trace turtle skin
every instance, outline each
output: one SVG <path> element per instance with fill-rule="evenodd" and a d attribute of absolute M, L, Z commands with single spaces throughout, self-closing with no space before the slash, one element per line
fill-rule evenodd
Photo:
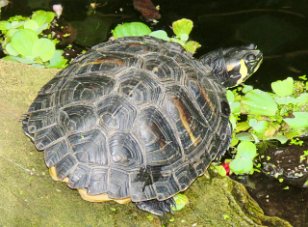
<path fill-rule="evenodd" d="M 55 168 L 57 176 L 61 179 L 65 179 L 70 188 L 83 189 L 90 195 L 106 195 L 113 200 L 129 198 L 133 202 L 143 202 L 151 200 L 165 201 L 180 191 L 186 190 L 196 178 L 202 174 L 213 160 L 222 156 L 228 147 L 231 137 L 231 129 L 228 118 L 230 111 L 225 94 L 225 87 L 215 82 L 215 76 L 208 67 L 185 52 L 180 45 L 148 37 L 129 37 L 106 42 L 95 46 L 60 72 L 41 89 L 23 120 L 23 129 L 32 140 L 38 150 L 43 150 L 46 166 Z"/>

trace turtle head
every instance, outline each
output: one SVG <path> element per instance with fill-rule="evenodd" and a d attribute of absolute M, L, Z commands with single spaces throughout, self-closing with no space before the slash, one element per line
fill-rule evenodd
<path fill-rule="evenodd" d="M 200 60 L 204 65 L 209 66 L 213 74 L 217 79 L 220 83 L 226 87 L 232 87 L 237 85 L 241 83 L 251 76 L 252 74 L 256 72 L 260 65 L 263 59 L 263 56 L 261 51 L 257 49 L 256 45 L 250 44 L 251 45 L 244 46 L 234 47 L 213 51 L 201 57 Z"/>

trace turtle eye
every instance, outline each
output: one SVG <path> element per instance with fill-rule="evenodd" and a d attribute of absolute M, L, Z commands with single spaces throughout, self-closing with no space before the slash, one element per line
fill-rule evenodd
<path fill-rule="evenodd" d="M 249 54 L 246 58 L 249 62 L 254 61 L 256 60 L 256 56 L 253 54 Z"/>

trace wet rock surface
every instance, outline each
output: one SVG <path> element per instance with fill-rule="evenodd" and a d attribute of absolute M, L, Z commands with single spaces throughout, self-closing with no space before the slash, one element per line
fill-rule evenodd
<path fill-rule="evenodd" d="M 308 156 L 304 155 L 304 151 L 308 149 L 308 138 L 302 138 L 303 143 L 300 145 L 281 145 L 278 147 L 269 147 L 263 151 L 262 157 L 260 157 L 261 169 L 261 173 L 255 173 L 250 176 L 234 176 L 234 178 L 245 185 L 250 194 L 258 203 L 267 215 L 280 217 L 286 219 L 295 227 L 304 227 L 308 226 L 308 190 L 307 186 L 308 174 Z"/>
<path fill-rule="evenodd" d="M 302 139 L 303 142 L 302 145 L 287 145 L 281 146 L 277 148 L 271 149 L 267 149 L 264 153 L 263 158 L 261 158 L 262 170 L 265 174 L 269 176 L 274 178 L 281 179 L 287 183 L 299 187 L 308 188 L 308 155 L 305 155 L 303 151 L 308 150 L 308 137 Z"/>
<path fill-rule="evenodd" d="M 263 174 L 255 174 L 251 176 L 242 177 L 242 179 L 237 179 L 246 186 L 246 188 L 251 196 L 257 201 L 260 206 L 264 211 L 266 215 L 277 216 L 283 218 L 287 220 L 295 227 L 304 227 L 308 226 L 308 189 L 290 186 L 284 182 L 281 183 L 276 179 L 267 176 Z"/>
<path fill-rule="evenodd" d="M 291 226 L 289 223 L 279 218 L 265 215 L 258 205 L 248 194 L 244 187 L 228 178 L 202 176 L 185 192 L 190 202 L 183 210 L 176 213 L 172 216 L 167 216 L 161 219 L 150 215 L 137 209 L 133 204 L 121 205 L 112 202 L 106 203 L 90 203 L 82 200 L 76 190 L 71 190 L 63 183 L 52 181 L 43 160 L 43 154 L 35 150 L 34 146 L 22 132 L 20 118 L 36 95 L 41 86 L 47 82 L 55 74 L 55 70 L 38 69 L 20 64 L 0 61 L 0 94 L 1 98 L 0 107 L 0 180 L 0 226 L 159 226 L 163 225 L 168 226 L 271 226 Z"/>

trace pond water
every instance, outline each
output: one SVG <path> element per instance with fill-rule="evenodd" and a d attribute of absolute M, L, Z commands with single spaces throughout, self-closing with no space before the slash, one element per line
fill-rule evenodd
<path fill-rule="evenodd" d="M 307 73 L 308 69 L 307 61 L 308 57 L 308 0 L 268 0 L 264 1 L 252 0 L 243 1 L 239 0 L 179 0 L 157 1 L 152 2 L 160 7 L 161 18 L 157 24 L 151 27 L 156 30 L 161 29 L 168 30 L 173 21 L 185 17 L 193 20 L 195 25 L 191 38 L 201 43 L 203 47 L 198 50 L 197 56 L 216 48 L 251 43 L 256 43 L 264 53 L 265 57 L 264 63 L 256 75 L 247 82 L 254 84 L 260 88 L 269 89 L 269 82 L 289 76 L 298 76 Z M 17 14 L 30 15 L 34 9 L 49 9 L 52 3 L 62 2 L 64 9 L 63 18 L 72 23 L 77 30 L 76 41 L 84 46 L 89 46 L 107 39 L 110 35 L 110 31 L 116 24 L 126 21 L 138 21 L 142 20 L 139 13 L 133 8 L 132 0 L 92 0 L 54 0 L 50 2 L 43 0 L 12 0 L 10 5 L 3 10 L 2 19 Z M 96 2 L 96 13 L 88 16 L 90 2 Z"/>
<path fill-rule="evenodd" d="M 154 4 L 160 6 L 161 18 L 157 24 L 149 24 L 154 30 L 163 29 L 170 32 L 170 26 L 173 21 L 184 17 L 193 20 L 195 26 L 192 33 L 191 38 L 203 44 L 195 56 L 199 56 L 210 50 L 217 48 L 252 43 L 257 44 L 264 54 L 264 63 L 256 74 L 247 82 L 259 88 L 268 90 L 272 81 L 290 76 L 295 77 L 308 73 L 308 0 L 302 0 L 244 0 L 179 0 L 157 1 L 152 0 Z M 97 0 L 95 12 L 89 13 L 90 0 L 63 0 L 49 2 L 45 0 L 11 0 L 10 5 L 2 9 L 1 20 L 17 14 L 30 15 L 33 10 L 40 9 L 51 10 L 51 4 L 61 2 L 64 7 L 64 12 L 62 16 L 65 20 L 71 23 L 76 32 L 75 42 L 85 47 L 107 40 L 110 35 L 110 30 L 118 23 L 130 21 L 143 21 L 140 15 L 133 7 L 132 1 L 126 0 Z M 307 189 L 292 189 L 287 192 L 275 189 L 281 186 L 275 182 L 258 178 L 257 185 L 268 190 L 265 194 L 274 194 L 277 199 L 273 203 L 259 201 L 266 213 L 283 217 L 289 220 L 296 226 L 303 226 L 308 225 Z M 288 207 L 283 199 L 288 197 L 295 202 L 288 202 Z M 258 194 L 252 190 L 248 190 L 253 194 L 254 198 L 258 200 Z M 291 208 L 294 212 L 291 217 L 286 214 Z M 296 209 L 301 215 L 299 219 L 295 219 Z"/>

